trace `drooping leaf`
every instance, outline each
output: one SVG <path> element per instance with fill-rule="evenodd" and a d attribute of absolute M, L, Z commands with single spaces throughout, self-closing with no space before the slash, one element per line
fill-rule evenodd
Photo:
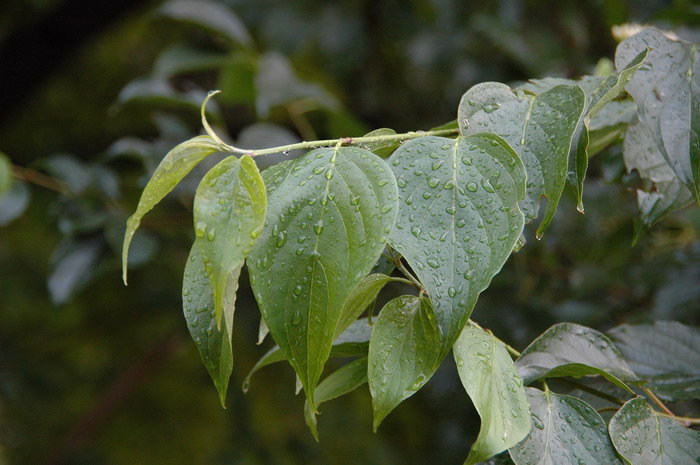
<path fill-rule="evenodd" d="M 599 332 L 587 327 L 570 323 L 560 323 L 551 327 L 531 343 L 522 353 L 516 362 L 516 366 L 525 383 L 528 384 L 538 379 L 549 377 L 599 375 L 604 377 L 627 391 L 632 392 L 624 381 L 636 381 L 637 377 L 608 337 Z"/>
<path fill-rule="evenodd" d="M 644 398 L 639 397 L 628 401 L 615 415 L 610 422 L 609 429 L 612 442 L 619 453 L 632 465 L 675 465 L 700 463 L 700 432 L 685 427 L 676 421 L 658 416 Z"/>
<path fill-rule="evenodd" d="M 2 152 L 0 152 L 0 198 L 2 198 L 6 192 L 8 192 L 11 186 L 12 182 L 12 166 L 9 158 Z"/>
<path fill-rule="evenodd" d="M 648 387 L 652 388 L 660 397 L 672 401 L 700 399 L 700 329 L 670 321 L 658 321 L 651 324 L 643 324 L 637 325 L 625 324 L 612 329 L 608 334 L 636 374 L 642 379 L 648 381 Z"/>
<path fill-rule="evenodd" d="M 184 273 L 182 294 L 183 302 L 183 311 L 190 334 L 197 346 L 204 364 L 213 381 L 218 392 L 221 404 L 225 407 L 226 395 L 233 366 L 233 356 L 231 342 L 236 292 L 242 265 L 231 270 L 224 294 L 223 311 L 220 325 L 217 324 L 215 305 L 214 289 L 209 274 L 206 270 L 200 243 L 195 242 L 192 247 L 186 265 Z"/>
<path fill-rule="evenodd" d="M 516 465 L 574 465 L 589 464 L 622 465 L 608 436 L 605 422 L 592 406 L 574 397 L 527 388 L 527 396 L 531 407 L 532 427 L 526 439 L 511 449 L 510 454 Z"/>
<path fill-rule="evenodd" d="M 218 151 L 220 147 L 208 136 L 199 136 L 178 145 L 169 152 L 158 166 L 144 189 L 135 213 L 131 215 L 127 221 L 127 226 L 124 238 L 122 257 L 123 277 L 125 284 L 127 275 L 127 266 L 129 246 L 143 216 L 155 206 L 164 197 L 204 158 Z"/>
<path fill-rule="evenodd" d="M 693 196 L 681 179 L 675 173 L 659 150 L 649 131 L 643 123 L 636 123 L 629 127 L 625 135 L 623 153 L 625 164 L 628 172 L 637 171 L 641 178 L 651 181 L 653 187 L 648 190 L 637 189 L 637 202 L 640 213 L 640 223 L 636 232 L 637 238 L 662 218 L 676 210 L 692 203 Z"/>
<path fill-rule="evenodd" d="M 353 322 L 350 326 L 333 341 L 333 345 L 330 352 L 329 358 L 338 357 L 354 357 L 367 355 L 372 326 L 369 325 L 368 320 L 365 318 Z M 279 346 L 275 346 L 266 353 L 253 367 L 244 380 L 242 388 L 244 392 L 248 391 L 252 376 L 258 371 L 268 365 L 279 362 L 284 361 L 285 357 Z"/>
<path fill-rule="evenodd" d="M 700 202 L 700 51 L 698 45 L 668 38 L 663 32 L 655 29 L 646 29 L 641 32 L 625 40 L 617 47 L 615 61 L 617 69 L 624 67 L 645 49 L 649 50 L 647 61 L 634 75 L 625 88 L 637 103 L 639 121 L 648 129 L 652 139 L 663 157 L 676 175 L 692 193 L 696 201 Z"/>
<path fill-rule="evenodd" d="M 453 140 L 439 137 L 424 137 L 405 143 L 391 155 L 390 161 L 396 175 L 400 198 L 398 222 L 390 238 L 391 246 L 406 259 L 427 289 L 436 314 L 437 327 L 440 332 L 441 359 L 447 354 L 467 321 L 480 292 L 484 290 L 509 256 L 522 230 L 524 222 L 518 203 L 523 197 L 525 189 L 525 175 L 523 166 L 517 156 L 500 137 L 490 134 L 481 134 Z"/>
<path fill-rule="evenodd" d="M 159 14 L 174 19 L 191 23 L 227 38 L 231 43 L 246 46 L 250 44 L 251 38 L 245 25 L 234 13 L 231 9 L 222 4 L 208 0 L 170 0 L 159 9 Z"/>
<path fill-rule="evenodd" d="M 565 184 L 569 165 L 569 154 L 576 142 L 574 137 L 585 108 L 585 94 L 579 86 L 560 85 L 538 95 L 534 95 L 521 91 L 515 92 L 508 86 L 498 83 L 483 83 L 473 87 L 463 95 L 458 112 L 461 135 L 468 135 L 486 131 L 494 133 L 504 138 L 523 161 L 527 172 L 527 197 L 519 204 L 529 222 L 538 216 L 540 198 L 544 195 L 548 200 L 546 210 L 537 231 L 538 237 L 542 235 L 554 215 Z"/>
<path fill-rule="evenodd" d="M 365 277 L 353 290 L 350 294 L 344 305 L 336 331 L 336 337 L 346 330 L 375 300 L 382 288 L 393 279 L 385 274 L 375 273 Z"/>
<path fill-rule="evenodd" d="M 396 182 L 391 171 L 382 159 L 370 152 L 356 148 L 327 148 L 312 151 L 298 159 L 275 166 L 265 180 L 268 190 L 268 211 L 266 227 L 253 250 L 249 264 L 251 282 L 256 298 L 272 336 L 300 378 L 309 401 L 313 403 L 313 393 L 331 349 L 345 302 L 354 288 L 369 272 L 379 257 L 396 220 L 397 202 Z"/>
<path fill-rule="evenodd" d="M 220 325 L 225 291 L 232 274 L 237 279 L 245 259 L 252 248 L 264 225 L 266 208 L 266 196 L 265 185 L 255 163 L 251 157 L 245 155 L 239 159 L 228 156 L 208 172 L 199 184 L 194 201 L 195 242 L 198 246 L 206 270 L 209 274 L 213 287 L 217 321 Z"/>
<path fill-rule="evenodd" d="M 373 327 L 369 347 L 368 376 L 374 414 L 373 427 L 375 431 L 383 419 L 402 401 L 412 395 L 428 381 L 439 365 L 439 340 L 434 313 L 429 300 L 413 296 L 400 296 L 387 303 L 380 312 Z"/>
<path fill-rule="evenodd" d="M 315 392 L 315 403 L 317 407 L 322 403 L 336 398 L 353 391 L 368 381 L 367 374 L 368 360 L 366 356 L 352 361 L 342 367 L 329 375 L 319 384 Z M 316 415 L 308 402 L 306 402 L 304 410 L 305 420 L 314 437 L 317 442 L 319 441 Z"/>
<path fill-rule="evenodd" d="M 453 348 L 457 369 L 463 385 L 470 397 L 481 418 L 481 425 L 479 435 L 472 447 L 464 464 L 470 465 L 489 458 L 517 444 L 527 436 L 531 426 L 529 407 L 522 381 L 516 371 L 512 360 L 503 343 L 492 335 L 468 325 L 463 330 Z"/>

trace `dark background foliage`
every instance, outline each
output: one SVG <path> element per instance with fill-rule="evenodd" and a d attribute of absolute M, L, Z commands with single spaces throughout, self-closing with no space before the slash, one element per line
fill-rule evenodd
<path fill-rule="evenodd" d="M 217 30 L 216 14 L 198 23 L 183 20 L 158 1 L 87 2 L 82 0 L 5 1 L 0 8 L 0 144 L 27 182 L 14 200 L 31 197 L 24 213 L 6 224 L 0 231 L 0 464 L 219 464 L 461 463 L 478 430 L 478 419 L 448 362 L 425 388 L 390 415 L 377 434 L 371 433 L 371 406 L 366 388 L 326 405 L 319 419 L 321 443 L 315 445 L 302 420 L 303 399 L 295 396 L 292 369 L 281 365 L 260 371 L 246 396 L 238 388 L 248 370 L 270 345 L 255 346 L 259 317 L 247 284 L 240 289 L 234 340 L 235 368 L 227 410 L 222 409 L 181 316 L 180 281 L 192 234 L 190 210 L 196 175 L 146 218 L 128 287 L 121 286 L 119 256 L 124 221 L 134 208 L 145 179 L 169 147 L 199 132 L 198 104 L 209 88 L 224 90 L 211 117 L 223 134 L 254 147 L 277 140 L 356 136 L 379 126 L 403 130 L 425 129 L 454 119 L 459 98 L 470 86 L 483 81 L 515 82 L 542 76 L 574 77 L 592 72 L 600 57 L 611 57 L 616 45 L 609 27 L 627 21 L 652 23 L 686 33 L 700 22 L 700 11 L 689 1 L 554 1 L 360 0 L 330 1 L 228 0 L 214 4 L 242 21 Z M 672 319 L 698 325 L 700 305 L 700 216 L 697 209 L 679 212 L 661 223 L 632 248 L 635 176 L 625 174 L 617 146 L 593 158 L 585 194 L 586 216 L 577 213 L 570 196 L 565 198 L 546 236 L 537 242 L 529 229 L 527 245 L 508 262 L 478 303 L 473 317 L 520 350 L 551 323 L 566 320 L 606 329 L 623 322 Z"/>

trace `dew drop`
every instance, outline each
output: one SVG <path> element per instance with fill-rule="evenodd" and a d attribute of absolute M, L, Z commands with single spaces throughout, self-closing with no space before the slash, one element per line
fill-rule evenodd
<path fill-rule="evenodd" d="M 415 227 L 415 226 L 411 228 L 411 232 L 415 237 L 419 237 L 421 233 L 421 229 L 419 227 Z"/>
<path fill-rule="evenodd" d="M 195 235 L 200 238 L 204 237 L 206 233 L 206 227 L 207 227 L 206 223 L 202 221 L 198 221 L 196 224 L 195 229 Z"/>
<path fill-rule="evenodd" d="M 314 231 L 317 235 L 320 235 L 322 232 L 324 227 L 323 220 L 318 220 L 314 225 L 313 227 Z"/>
<path fill-rule="evenodd" d="M 466 186 L 467 190 L 471 192 L 476 192 L 478 188 L 477 184 L 473 182 L 469 182 Z"/>
<path fill-rule="evenodd" d="M 435 259 L 428 259 L 426 262 L 429 266 L 435 269 L 439 268 L 440 265 L 439 264 Z"/>
<path fill-rule="evenodd" d="M 436 178 L 430 178 L 428 181 L 428 183 L 429 187 L 434 188 L 438 186 L 440 181 Z"/>
<path fill-rule="evenodd" d="M 482 178 L 481 181 L 481 185 L 484 189 L 485 190 L 490 193 L 494 193 L 495 191 L 493 187 L 487 178 Z"/>
<path fill-rule="evenodd" d="M 277 247 L 281 247 L 286 243 L 287 237 L 287 232 L 285 231 L 283 231 L 278 234 L 276 243 Z"/>

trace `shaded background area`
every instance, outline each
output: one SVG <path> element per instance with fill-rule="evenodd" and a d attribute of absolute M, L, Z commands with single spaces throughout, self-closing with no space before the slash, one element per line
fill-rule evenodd
<path fill-rule="evenodd" d="M 324 406 L 319 422 L 321 444 L 314 443 L 303 422 L 303 399 L 294 396 L 293 370 L 281 364 L 259 372 L 245 396 L 239 388 L 246 373 L 271 344 L 256 345 L 259 317 L 247 284 L 240 289 L 235 325 L 234 370 L 227 411 L 220 408 L 214 388 L 189 337 L 181 314 L 180 281 L 192 238 L 191 206 L 196 181 L 214 161 L 208 161 L 146 218 L 134 244 L 129 288 L 121 285 L 119 255 L 125 219 L 133 210 L 147 177 L 170 147 L 200 132 L 199 105 L 209 89 L 221 89 L 209 116 L 222 136 L 243 146 L 260 148 L 305 139 L 357 136 L 380 126 L 402 131 L 428 128 L 454 119 L 459 98 L 470 86 L 483 81 L 515 82 L 542 76 L 574 77 L 592 72 L 601 57 L 612 57 L 615 46 L 609 27 L 629 21 L 654 23 L 700 42 L 689 27 L 700 25 L 700 13 L 691 1 L 567 1 L 351 0 L 324 2 L 305 0 L 148 1 L 12 0 L 0 5 L 0 149 L 10 157 L 20 178 L 0 207 L 0 464 L 389 464 L 462 463 L 478 430 L 478 420 L 449 360 L 427 385 L 389 416 L 376 435 L 371 432 L 371 406 L 366 388 Z M 697 325 L 700 321 L 700 216 L 696 208 L 673 215 L 632 248 L 635 176 L 625 174 L 618 146 L 593 158 L 585 192 L 586 216 L 577 213 L 569 195 L 542 241 L 532 239 L 507 264 L 478 302 L 473 318 L 519 349 L 551 324 L 565 319 L 604 330 L 621 322 L 671 318 Z"/>

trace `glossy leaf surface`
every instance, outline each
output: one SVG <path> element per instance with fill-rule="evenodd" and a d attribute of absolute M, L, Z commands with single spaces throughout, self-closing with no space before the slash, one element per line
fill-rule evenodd
<path fill-rule="evenodd" d="M 381 311 L 373 327 L 369 347 L 368 376 L 374 414 L 375 431 L 383 419 L 402 401 L 412 395 L 428 381 L 439 365 L 439 342 L 434 313 L 428 300 L 414 296 L 400 296 L 387 303 Z"/>
<path fill-rule="evenodd" d="M 608 435 L 605 422 L 592 406 L 574 397 L 527 388 L 527 396 L 531 406 L 532 428 L 526 439 L 510 450 L 510 454 L 516 465 L 571 465 L 592 464 L 621 465 Z"/>
<path fill-rule="evenodd" d="M 665 399 L 673 401 L 680 401 L 700 398 L 700 329 L 670 321 L 658 321 L 652 324 L 631 325 L 625 324 L 612 329 L 608 334 L 636 374 L 642 379 L 648 381 L 648 386 Z"/>
<path fill-rule="evenodd" d="M 264 177 L 268 190 L 268 210 L 266 226 L 251 255 L 249 266 L 252 287 L 270 332 L 299 377 L 309 400 L 313 403 L 313 393 L 331 349 L 345 302 L 354 288 L 370 271 L 382 252 L 396 219 L 397 195 L 394 176 L 383 160 L 372 153 L 358 148 L 315 149 L 298 159 L 272 167 Z"/>
<path fill-rule="evenodd" d="M 231 271 L 223 297 L 224 301 L 221 324 L 217 326 L 214 292 L 209 273 L 207 272 L 199 244 L 195 242 L 192 247 L 184 272 L 182 295 L 184 314 L 190 334 L 196 344 L 202 359 L 218 391 L 221 404 L 225 407 L 226 394 L 233 365 L 233 357 L 231 341 L 233 320 L 235 304 L 235 295 L 242 264 Z"/>
<path fill-rule="evenodd" d="M 537 218 L 541 196 L 546 196 L 548 200 L 544 215 L 536 233 L 541 236 L 554 215 L 565 184 L 569 163 L 569 155 L 577 128 L 584 112 L 586 101 L 584 92 L 577 86 L 560 85 L 538 95 L 532 95 L 522 91 L 516 92 L 506 85 L 492 82 L 475 85 L 465 93 L 459 105 L 458 119 L 462 136 L 486 131 L 494 133 L 504 138 L 523 161 L 527 172 L 527 197 L 520 204 L 528 222 Z"/>
<path fill-rule="evenodd" d="M 353 289 L 344 305 L 336 331 L 336 336 L 338 336 L 346 330 L 375 300 L 382 288 L 393 279 L 385 274 L 378 273 L 374 273 L 367 276 Z"/>
<path fill-rule="evenodd" d="M 531 427 L 529 406 L 522 381 L 516 371 L 510 355 L 501 341 L 482 330 L 466 325 L 454 346 L 453 350 L 458 372 L 463 385 L 470 397 L 481 418 L 480 434 L 471 449 L 465 464 L 472 464 L 491 457 L 517 444 L 527 436 Z"/>
<path fill-rule="evenodd" d="M 199 184 L 194 201 L 195 243 L 199 248 L 205 268 L 209 274 L 213 287 L 217 323 L 221 321 L 224 293 L 228 286 L 228 281 L 234 273 L 237 280 L 244 262 L 262 229 L 265 221 L 266 203 L 265 185 L 252 157 L 244 156 L 239 159 L 232 157 L 224 159 L 207 173 Z"/>
<path fill-rule="evenodd" d="M 127 220 L 127 226 L 124 238 L 122 256 L 123 278 L 126 284 L 127 267 L 129 247 L 133 237 L 140 224 L 142 217 L 159 202 L 203 159 L 219 150 L 218 146 L 209 136 L 199 136 L 180 144 L 171 150 L 164 158 L 156 169 L 143 191 L 136 210 Z"/>
<path fill-rule="evenodd" d="M 561 323 L 553 326 L 531 343 L 522 353 L 515 364 L 526 385 L 538 379 L 547 377 L 601 375 L 624 389 L 629 390 L 623 381 L 633 381 L 637 379 L 635 375 L 613 343 L 603 334 L 590 328 L 570 323 Z"/>
<path fill-rule="evenodd" d="M 627 402 L 615 415 L 610 422 L 609 426 L 610 436 L 617 451 L 632 465 L 675 465 L 700 463 L 700 432 L 682 426 L 679 422 L 658 416 L 644 398 L 636 398 Z"/>
<path fill-rule="evenodd" d="M 670 39 L 661 31 L 654 29 L 647 29 L 621 42 L 616 51 L 615 62 L 617 69 L 625 66 L 644 50 L 650 49 L 645 65 L 640 68 L 625 87 L 637 103 L 639 120 L 648 130 L 658 149 L 672 170 L 690 190 L 696 200 L 700 203 L 700 51 L 698 45 Z"/>
<path fill-rule="evenodd" d="M 453 139 L 426 136 L 403 144 L 389 159 L 399 187 L 399 218 L 390 239 L 391 245 L 405 258 L 427 289 L 435 311 L 440 338 L 442 357 L 446 355 L 469 317 L 480 292 L 484 290 L 509 256 L 521 233 L 524 223 L 523 215 L 517 206 L 525 192 L 525 172 L 522 164 L 510 147 L 499 137 L 489 134 L 483 134 Z"/>

